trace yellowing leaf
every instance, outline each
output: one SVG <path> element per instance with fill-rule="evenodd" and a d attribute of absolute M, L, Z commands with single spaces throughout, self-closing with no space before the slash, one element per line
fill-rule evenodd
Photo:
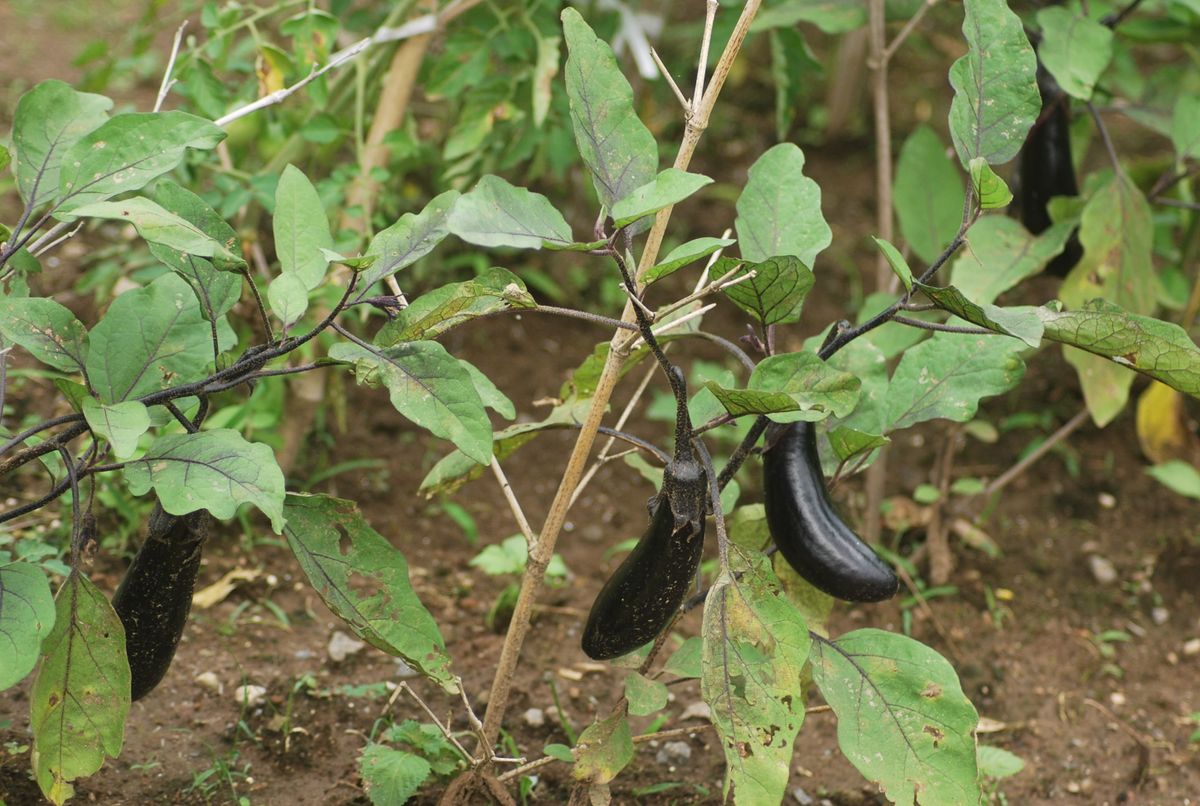
<path fill-rule="evenodd" d="M 1154 380 L 1139 397 L 1136 415 L 1136 431 L 1143 454 L 1154 464 L 1160 464 L 1173 459 L 1183 459 L 1189 456 L 1197 438 L 1188 430 L 1183 394 L 1164 384 Z"/>

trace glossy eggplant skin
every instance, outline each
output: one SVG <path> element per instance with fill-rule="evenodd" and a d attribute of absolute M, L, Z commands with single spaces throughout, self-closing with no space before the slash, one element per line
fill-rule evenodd
<path fill-rule="evenodd" d="M 678 527 L 667 496 L 659 496 L 649 527 L 638 543 L 604 585 L 593 604 L 584 629 L 581 648 L 594 660 L 609 660 L 628 653 L 653 640 L 668 626 L 694 583 L 702 552 L 705 528 L 703 516 L 697 521 L 686 521 Z"/>
<path fill-rule="evenodd" d="M 891 598 L 897 592 L 898 580 L 892 570 L 841 519 L 834 508 L 826 487 L 816 446 L 816 429 L 812 423 L 798 422 L 785 426 L 763 456 L 766 519 L 778 550 L 795 571 L 815 587 L 838 599 L 857 602 L 877 602 Z"/>
<path fill-rule="evenodd" d="M 1055 196 L 1076 196 L 1079 192 L 1073 165 L 1070 138 L 1069 98 L 1038 61 L 1038 84 L 1043 106 L 1041 114 L 1030 130 L 1019 157 L 1018 204 L 1022 223 L 1032 234 L 1040 234 L 1051 226 L 1047 203 Z M 1060 277 L 1065 276 L 1083 255 L 1076 231 L 1071 234 L 1063 251 L 1049 263 L 1045 272 Z"/>
<path fill-rule="evenodd" d="M 157 503 L 149 520 L 147 536 L 113 597 L 112 603 L 125 628 L 127 654 L 131 672 L 131 699 L 137 701 L 156 687 L 169 668 L 188 618 L 203 545 L 208 535 L 211 517 L 205 510 L 180 517 L 167 515 Z"/>

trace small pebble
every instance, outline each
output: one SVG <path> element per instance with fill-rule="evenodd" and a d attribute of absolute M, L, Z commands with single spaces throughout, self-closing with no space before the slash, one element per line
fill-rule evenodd
<path fill-rule="evenodd" d="M 265 687 L 257 685 L 244 685 L 236 688 L 233 692 L 233 696 L 236 703 L 251 708 L 261 705 L 265 700 L 267 690 Z"/>
<path fill-rule="evenodd" d="M 684 710 L 680 716 L 680 721 L 686 721 L 690 719 L 694 719 L 711 720 L 711 710 L 708 704 L 702 701 L 698 701 L 688 705 Z"/>
<path fill-rule="evenodd" d="M 1166 624 L 1170 617 L 1169 611 L 1164 607 L 1154 607 L 1151 611 L 1151 618 L 1154 623 L 1159 626 Z"/>
<path fill-rule="evenodd" d="M 674 741 L 670 742 L 666 742 L 656 755 L 656 760 L 659 764 L 670 765 L 675 765 L 689 760 L 691 755 L 691 748 L 688 743 L 681 741 Z"/>
<path fill-rule="evenodd" d="M 1122 692 L 1117 691 L 1110 694 L 1109 699 L 1113 706 L 1118 707 L 1123 705 L 1127 702 L 1126 697 Z"/>
<path fill-rule="evenodd" d="M 360 651 L 365 647 L 365 643 L 339 630 L 333 633 L 328 644 L 327 651 L 331 659 L 336 663 L 340 663 L 348 657 Z"/>
<path fill-rule="evenodd" d="M 1184 642 L 1182 649 L 1183 655 L 1190 657 L 1200 655 L 1200 638 L 1194 638 Z"/>
<path fill-rule="evenodd" d="M 223 685 L 215 673 L 210 672 L 204 672 L 196 676 L 195 682 L 202 687 L 217 693 L 223 693 Z"/>
<path fill-rule="evenodd" d="M 1106 492 L 1098 493 L 1097 499 L 1100 506 L 1105 509 L 1114 509 L 1117 503 L 1115 496 Z"/>
<path fill-rule="evenodd" d="M 1117 581 L 1118 575 L 1114 565 L 1110 560 L 1099 555 L 1092 555 L 1088 557 L 1089 568 L 1095 580 L 1102 585 L 1108 585 Z"/>
<path fill-rule="evenodd" d="M 317 656 L 315 651 L 308 649 L 298 649 L 293 654 L 294 658 L 298 660 L 309 660 Z"/>
<path fill-rule="evenodd" d="M 530 708 L 524 712 L 522 718 L 526 725 L 536 728 L 544 727 L 545 721 L 545 714 L 540 708 Z"/>
<path fill-rule="evenodd" d="M 801 787 L 796 787 L 792 792 L 793 798 L 802 806 L 809 806 L 815 802 L 814 798 L 810 795 Z"/>

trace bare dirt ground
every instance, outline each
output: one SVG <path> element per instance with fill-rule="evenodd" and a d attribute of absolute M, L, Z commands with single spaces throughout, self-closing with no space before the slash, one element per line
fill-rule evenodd
<path fill-rule="evenodd" d="M 984 525 L 1003 553 L 995 559 L 956 543 L 955 593 L 909 609 L 912 635 L 950 657 L 990 731 L 980 739 L 1018 754 L 1028 766 L 1001 786 L 1010 804 L 1131 804 L 1165 806 L 1200 803 L 1200 748 L 1188 741 L 1200 702 L 1200 515 L 1197 507 L 1148 478 L 1127 413 L 1102 432 L 1087 425 L 1068 441 L 1081 470 L 1071 477 L 1058 455 L 1045 458 L 1005 491 Z M 355 760 L 386 706 L 386 684 L 406 674 L 394 661 L 369 648 L 335 662 L 327 648 L 340 623 L 308 588 L 295 562 L 256 517 L 252 535 L 229 523 L 210 544 L 199 584 L 204 588 L 237 568 L 256 574 L 211 608 L 195 610 L 172 669 L 159 688 L 132 708 L 122 757 L 78 785 L 79 801 L 115 806 L 168 803 L 367 804 Z M 382 459 L 382 466 L 338 474 L 319 489 L 359 501 L 369 521 L 407 555 L 415 588 L 438 621 L 471 700 L 481 711 L 503 638 L 485 626 L 485 614 L 508 580 L 488 577 L 467 564 L 480 547 L 517 531 L 498 488 L 488 477 L 472 483 L 455 499 L 473 518 L 481 541 L 476 547 L 437 503 L 419 500 L 412 492 L 443 449 L 392 412 L 381 392 L 348 391 L 348 431 L 311 442 L 295 477 L 363 456 Z M 649 486 L 619 462 L 604 469 L 574 510 L 559 548 L 573 576 L 569 585 L 546 592 L 525 650 L 506 726 L 514 751 L 536 758 L 547 743 L 569 741 L 563 726 L 550 715 L 537 727 L 521 715 L 532 707 L 551 715 L 557 694 L 563 720 L 578 732 L 619 697 L 624 670 L 589 666 L 577 645 L 582 618 L 616 561 L 605 557 L 611 545 L 641 532 Z M 524 413 L 533 401 L 556 394 L 564 374 L 604 335 L 529 317 L 486 322 L 451 336 L 446 347 L 485 368 Z M 719 803 L 723 762 L 710 732 L 687 739 L 691 755 L 658 761 L 661 748 L 646 744 L 612 788 L 616 803 Z M 835 719 L 827 712 L 809 716 L 797 745 L 790 788 L 839 806 L 884 803 L 837 751 Z M 809 153 L 809 168 L 824 188 L 835 239 L 869 229 L 871 173 L 866 142 Z M 989 416 L 1050 409 L 1059 425 L 1081 406 L 1073 373 L 1052 350 L 1034 357 L 1020 390 L 988 404 Z M 10 806 L 42 803 L 29 774 L 27 682 L 1 695 L 0 800 Z M 504 465 L 535 527 L 541 522 L 574 436 L 564 431 L 541 436 Z M 905 493 L 927 478 L 945 429 L 931 427 L 902 437 L 892 459 L 888 493 Z M 91 38 L 90 31 L 50 29 L 58 47 L 40 54 L 51 62 L 33 65 L 0 55 L 0 75 L 18 81 L 77 75 L 65 57 Z M 957 460 L 962 472 L 992 478 L 1015 462 L 1031 433 L 1014 429 L 993 445 L 970 444 Z M 899 631 L 906 620 L 899 600 L 873 607 L 838 607 L 830 624 L 833 634 L 869 625 Z M 571 784 L 567 767 L 554 763 L 540 769 L 531 802 L 564 803 Z M 835 303 L 847 290 L 818 286 L 801 335 L 842 314 Z M 413 678 L 411 685 L 459 730 L 466 727 L 460 705 Z M 700 698 L 697 683 L 674 686 L 665 729 L 682 726 L 681 714 Z M 114 590 L 127 559 L 101 554 L 90 573 L 102 590 Z M 233 693 L 246 683 L 268 690 L 265 704 L 245 710 Z M 400 697 L 389 713 L 399 718 L 426 719 L 410 698 Z M 1098 582 L 1091 557 L 1108 559 L 1116 573 L 1113 582 Z M 905 552 L 920 543 L 920 531 L 885 540 Z M 828 269 L 868 258 L 853 250 L 830 256 Z M 698 634 L 698 612 L 678 624 L 680 637 Z M 839 495 L 853 505 L 861 500 L 861 484 L 851 481 Z M 0 4 L 0 30 L 14 31 L 13 7 Z M 445 783 L 437 780 L 416 801 L 433 804 Z M 719 317 L 719 330 L 735 337 L 741 325 Z M 1100 640 L 1113 630 L 1129 640 Z"/>

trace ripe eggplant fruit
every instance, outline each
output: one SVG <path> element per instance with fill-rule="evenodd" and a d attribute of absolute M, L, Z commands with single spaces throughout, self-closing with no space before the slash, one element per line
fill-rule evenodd
<path fill-rule="evenodd" d="M 1047 205 L 1054 196 L 1075 196 L 1079 193 L 1072 160 L 1070 134 L 1069 98 L 1039 61 L 1037 75 L 1043 110 L 1032 127 L 1019 154 L 1017 205 L 1022 223 L 1033 234 L 1041 234 L 1052 224 Z M 1064 277 L 1082 257 L 1082 249 L 1076 229 L 1070 235 L 1063 251 L 1047 264 L 1045 271 L 1053 276 Z"/>
<path fill-rule="evenodd" d="M 691 447 L 692 428 L 686 405 L 686 383 L 680 369 L 671 366 L 670 377 L 677 402 L 675 454 L 664 470 L 662 490 L 651 501 L 651 523 L 639 542 L 607 581 L 593 603 L 583 632 L 582 649 L 594 660 L 608 660 L 628 653 L 656 638 L 670 623 L 694 583 L 702 554 L 705 530 L 707 476 Z"/>
<path fill-rule="evenodd" d="M 126 647 L 131 673 L 131 697 L 135 702 L 155 688 L 169 669 L 189 613 L 203 545 L 208 535 L 212 516 L 206 510 L 178 517 L 165 513 L 160 504 L 156 504 L 149 521 L 147 536 L 112 599 L 112 603 L 124 626 L 126 637 Z"/>
<path fill-rule="evenodd" d="M 797 422 L 785 426 L 763 454 L 765 508 L 768 527 L 780 552 L 793 569 L 812 585 L 838 599 L 859 602 L 878 602 L 895 596 L 898 586 L 896 574 L 842 520 L 834 508 L 826 487 L 817 448 L 815 426 L 807 422 Z"/>

